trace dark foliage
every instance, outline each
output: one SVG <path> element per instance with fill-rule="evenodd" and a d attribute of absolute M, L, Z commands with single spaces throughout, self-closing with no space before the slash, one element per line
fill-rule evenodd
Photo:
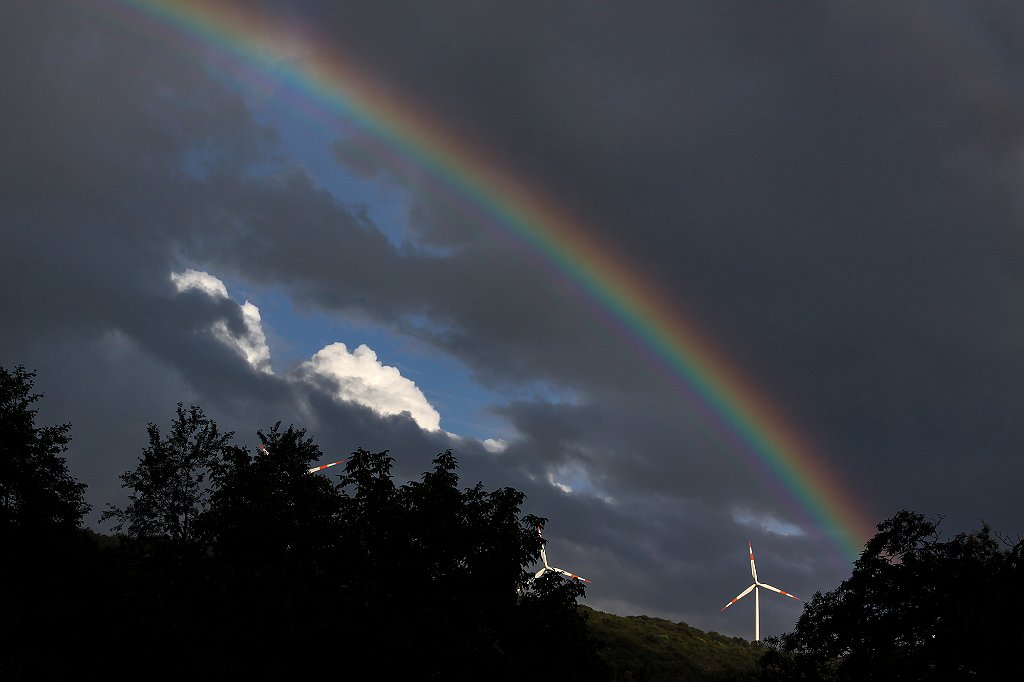
<path fill-rule="evenodd" d="M 850 578 L 829 594 L 818 593 L 806 606 L 793 633 L 771 639 L 772 650 L 761 661 L 762 680 L 948 680 L 993 679 L 1005 666 L 1004 656 L 1024 644 L 1024 633 L 1018 616 L 1024 603 L 1019 589 L 1024 573 L 1021 542 L 1012 546 L 994 537 L 989 527 L 943 540 L 938 532 L 939 521 L 932 521 L 917 513 L 903 511 L 878 525 L 878 532 L 867 544 Z"/>
<path fill-rule="evenodd" d="M 149 441 L 134 469 L 119 476 L 130 497 L 125 508 L 109 506 L 104 516 L 122 534 L 109 538 L 76 528 L 85 510 L 81 486 L 72 480 L 60 455 L 67 443 L 68 427 L 34 428 L 30 375 L 20 370 L 1 375 L 10 397 L 4 401 L 4 524 L 39 542 L 20 545 L 9 531 L 3 584 L 18 587 L 18 599 L 7 600 L 2 616 L 5 647 L 0 653 L 0 679 L 158 678 L 296 678 L 341 670 L 372 669 L 390 678 L 425 680 L 602 679 L 601 664 L 576 600 L 584 594 L 582 584 L 553 575 L 534 582 L 526 568 L 537 561 L 542 541 L 535 530 L 545 520 L 520 514 L 524 495 L 513 489 L 460 488 L 456 459 L 450 451 L 439 454 L 421 480 L 398 486 L 392 481 L 390 454 L 357 450 L 348 458 L 338 483 L 308 470 L 323 454 L 302 428 L 276 426 L 261 432 L 259 453 L 235 446 L 199 408 L 179 406 L 166 436 L 155 423 L 148 426 Z M 41 530 L 50 527 L 68 529 L 59 542 Z"/>
<path fill-rule="evenodd" d="M 109 504 L 100 521 L 116 520 L 115 530 L 141 540 L 157 538 L 169 539 L 175 545 L 194 544 L 197 540 L 195 520 L 206 511 L 211 490 L 207 480 L 213 467 L 223 458 L 233 433 L 221 434 L 216 424 L 197 406 L 191 406 L 187 412 L 180 402 L 168 436 L 162 437 L 158 426 L 152 423 L 148 425 L 149 446 L 142 452 L 137 468 L 119 475 L 123 486 L 131 490 L 128 504 L 123 510 Z"/>
<path fill-rule="evenodd" d="M 35 374 L 18 365 L 12 372 L 0 366 L 0 532 L 43 533 L 59 529 L 64 530 L 76 528 L 90 508 L 84 501 L 85 485 L 76 481 L 70 474 L 63 455 L 70 440 L 70 424 L 40 427 L 35 424 L 37 412 L 31 405 L 43 396 L 32 393 Z"/>
<path fill-rule="evenodd" d="M 82 537 L 78 528 L 89 508 L 84 499 L 85 485 L 76 481 L 70 473 L 63 455 L 70 440 L 70 425 L 37 426 L 34 405 L 42 396 L 33 392 L 35 374 L 18 365 L 13 371 L 0 367 L 0 577 L 0 679 L 62 679 L 65 667 L 50 654 L 61 633 L 72 627 L 81 627 L 91 611 L 89 582 L 95 575 L 95 545 Z"/>
<path fill-rule="evenodd" d="M 357 450 L 348 458 L 337 482 L 308 470 L 323 454 L 305 430 L 277 425 L 263 432 L 259 454 L 234 445 L 198 407 L 179 406 L 166 437 L 154 423 L 136 469 L 120 476 L 130 495 L 126 508 L 109 507 L 105 515 L 123 534 L 111 538 L 80 529 L 85 488 L 70 475 L 64 457 L 71 426 L 36 427 L 32 372 L 0 370 L 0 530 L 5 551 L 0 570 L 6 596 L 0 614 L 0 679 L 289 678 L 360 669 L 412 680 L 748 680 L 756 673 L 764 680 L 916 680 L 991 679 L 1003 668 L 1003 656 L 1024 643 L 1021 624 L 1022 545 L 1004 542 L 987 527 L 943 541 L 937 523 L 905 511 L 880 524 L 847 582 L 810 600 L 793 633 L 769 640 L 767 648 L 655 619 L 615 617 L 578 606 L 584 584 L 551 573 L 535 580 L 526 569 L 538 561 L 544 519 L 522 514 L 523 493 L 510 488 L 461 487 L 454 454 L 442 452 L 419 480 L 399 486 L 392 480 L 390 453 Z"/>
<path fill-rule="evenodd" d="M 339 495 L 326 477 L 306 473 L 311 463 L 321 457 L 321 450 L 304 431 L 290 426 L 282 432 L 278 424 L 259 436 L 266 450 L 255 456 L 243 449 L 227 449 L 227 457 L 216 466 L 210 511 L 200 520 L 210 558 L 206 563 L 210 591 L 208 607 L 216 634 L 225 650 L 215 656 L 215 665 L 226 673 L 284 677 L 318 669 L 327 652 L 341 649 L 351 623 L 342 612 L 334 611 L 339 584 L 348 578 L 340 570 L 341 532 Z"/>

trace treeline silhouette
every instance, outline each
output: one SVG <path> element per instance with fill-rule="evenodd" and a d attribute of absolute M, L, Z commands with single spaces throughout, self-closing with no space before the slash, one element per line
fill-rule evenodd
<path fill-rule="evenodd" d="M 944 538 L 940 532 L 941 518 L 932 519 L 904 509 L 877 526 L 878 533 L 868 541 L 849 578 L 833 591 L 815 594 L 802 613 L 793 632 L 768 639 L 768 650 L 758 663 L 760 680 L 850 681 L 875 680 L 991 680 L 1016 678 L 1007 661 L 1024 646 L 1024 541 L 997 536 L 984 522 L 980 530 Z"/>
<path fill-rule="evenodd" d="M 134 468 L 119 476 L 129 495 L 125 507 L 107 506 L 101 517 L 114 525 L 116 536 L 100 535 L 80 527 L 86 514 L 85 487 L 70 474 L 64 455 L 70 441 L 70 425 L 36 426 L 34 374 L 19 366 L 0 375 L 0 680 L 221 679 L 240 674 L 261 679 L 349 675 L 415 680 L 1002 680 L 1008 657 L 1024 646 L 1024 543 L 998 536 L 987 526 L 943 540 L 940 521 L 905 510 L 882 522 L 853 567 L 852 576 L 831 592 L 814 594 L 792 632 L 755 644 L 644 616 L 617 617 L 577 605 L 585 586 L 553 572 L 534 580 L 527 568 L 538 564 L 544 519 L 521 513 L 524 495 L 513 488 L 462 487 L 452 451 L 441 452 L 418 481 L 395 485 L 389 453 L 356 450 L 328 476 L 308 472 L 323 454 L 304 430 L 277 424 L 259 433 L 259 452 L 238 446 L 197 406 L 178 405 L 169 429 L 148 425 L 148 442 Z"/>
<path fill-rule="evenodd" d="M 399 486 L 393 483 L 389 453 L 357 450 L 341 465 L 339 482 L 306 471 L 323 456 L 304 429 L 273 427 L 258 433 L 266 452 L 254 453 L 238 445 L 197 407 L 180 405 L 167 432 L 150 423 L 149 442 L 134 468 L 120 476 L 130 495 L 124 508 L 109 506 L 102 515 L 119 531 L 113 539 L 82 531 L 85 486 L 73 479 L 63 456 L 70 439 L 70 426 L 36 427 L 32 372 L 0 368 L 0 539 L 3 547 L 0 679 L 223 678 L 239 675 L 284 679 L 319 674 L 370 674 L 409 680 L 603 679 L 603 668 L 577 603 L 584 585 L 553 574 L 534 580 L 526 569 L 537 562 L 542 542 L 537 531 L 546 519 L 520 513 L 524 495 L 513 488 L 460 487 L 456 458 L 449 451 L 439 454 L 420 480 Z"/>

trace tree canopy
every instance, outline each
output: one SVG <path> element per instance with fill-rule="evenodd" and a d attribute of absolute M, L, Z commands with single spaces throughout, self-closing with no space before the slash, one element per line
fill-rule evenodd
<path fill-rule="evenodd" d="M 524 494 L 511 488 L 461 487 L 453 452 L 440 453 L 420 479 L 397 486 L 393 479 L 391 454 L 357 449 L 329 476 L 309 471 L 323 453 L 304 429 L 276 424 L 257 433 L 261 446 L 255 452 L 235 444 L 199 406 L 178 405 L 168 430 L 150 422 L 147 443 L 133 468 L 119 476 L 129 501 L 122 507 L 110 505 L 102 516 L 119 534 L 98 544 L 93 533 L 81 530 L 85 486 L 72 478 L 63 455 L 70 440 L 70 425 L 37 427 L 32 372 L 0 369 L 0 520 L 8 553 L 0 577 L 13 589 L 0 612 L 0 677 L 7 679 L 66 679 L 95 676 L 298 677 L 343 668 L 365 668 L 412 680 L 498 680 L 591 677 L 601 666 L 577 601 L 585 588 L 554 574 L 535 581 L 526 568 L 537 561 L 542 541 L 536 530 L 546 520 L 521 513 Z M 58 650 L 53 652 L 54 633 L 62 633 Z"/>
<path fill-rule="evenodd" d="M 128 505 L 122 509 L 109 504 L 100 521 L 116 520 L 115 530 L 136 538 L 165 537 L 177 543 L 190 543 L 197 541 L 195 520 L 206 511 L 211 490 L 208 480 L 213 466 L 223 457 L 233 434 L 220 432 L 216 424 L 204 414 L 201 408 L 193 405 L 187 411 L 180 402 L 168 436 L 162 437 L 158 424 L 150 423 L 148 427 L 149 446 L 143 450 L 136 468 L 120 475 L 123 486 L 131 490 Z"/>
<path fill-rule="evenodd" d="M 554 679 L 599 669 L 599 659 L 576 601 L 584 593 L 582 584 L 555 576 L 534 580 L 526 568 L 537 561 L 542 541 L 536 530 L 545 520 L 521 513 L 524 494 L 511 488 L 486 491 L 481 484 L 461 488 L 457 460 L 450 450 L 439 454 L 419 480 L 397 486 L 392 477 L 393 457 L 387 452 L 353 451 L 335 477 L 308 471 L 323 453 L 304 429 L 278 424 L 257 433 L 261 443 L 256 452 L 234 445 L 199 408 L 179 405 L 167 437 L 154 423 L 148 426 L 149 442 L 135 469 L 120 475 L 131 501 L 124 509 L 110 507 L 105 515 L 127 534 L 116 552 L 122 571 L 117 590 L 133 628 L 116 622 L 111 631 L 139 657 L 157 656 L 162 642 L 174 641 L 188 656 L 175 662 L 182 674 L 211 669 L 221 674 L 293 675 L 321 670 L 332 659 L 327 654 L 310 656 L 310 650 L 332 651 L 340 664 L 387 670 L 393 676 L 415 679 Z"/>
<path fill-rule="evenodd" d="M 0 679 L 59 678 L 61 674 L 44 652 L 53 647 L 53 634 L 77 621 L 86 609 L 92 566 L 87 543 L 81 541 L 80 524 L 89 507 L 84 498 L 86 486 L 73 478 L 64 455 L 70 442 L 71 425 L 37 426 L 38 410 L 33 406 L 43 395 L 33 393 L 35 374 L 18 365 L 12 371 L 0 366 L 0 548 L 0 583 L 3 595 L 0 620 Z"/>
<path fill-rule="evenodd" d="M 850 577 L 832 592 L 815 594 L 800 617 L 793 632 L 771 640 L 772 651 L 761 660 L 762 679 L 851 680 L 944 680 L 991 679 L 1005 668 L 1005 656 L 1024 645 L 1024 628 L 1020 616 L 1024 601 L 1019 590 L 1024 573 L 1021 542 L 1012 543 L 996 537 L 986 524 L 978 531 L 943 539 L 939 531 L 941 519 L 931 520 L 920 514 L 904 510 L 879 524 L 877 533 L 866 545 Z"/>
<path fill-rule="evenodd" d="M 90 508 L 84 497 L 86 487 L 70 474 L 64 454 L 70 441 L 70 425 L 36 426 L 37 412 L 32 405 L 43 396 L 33 393 L 35 372 L 30 372 L 20 365 L 11 370 L 0 366 L 0 529 L 6 533 L 21 531 L 35 533 L 56 529 L 77 528 Z"/>
<path fill-rule="evenodd" d="M 620 669 L 601 658 L 577 600 L 584 595 L 584 584 L 552 572 L 535 579 L 526 568 L 538 562 L 545 519 L 521 513 L 525 495 L 512 488 L 462 487 L 452 451 L 440 452 L 418 480 L 395 484 L 390 453 L 357 449 L 329 476 L 309 469 L 323 454 L 305 429 L 277 424 L 258 432 L 258 451 L 240 446 L 197 406 L 178 406 L 168 431 L 150 422 L 147 442 L 134 469 L 119 476 L 130 501 L 122 508 L 109 506 L 104 516 L 121 534 L 100 542 L 80 525 L 89 508 L 64 456 L 70 441 L 70 425 L 38 426 L 33 372 L 0 368 L 0 530 L 6 554 L 0 565 L 0 579 L 9 589 L 0 617 L 0 677 L 6 679 L 159 676 L 306 676 L 334 670 L 363 668 L 415 680 L 610 679 L 619 669 L 656 670 L 640 660 Z M 939 520 L 903 510 L 880 524 L 847 579 L 832 592 L 814 594 L 791 633 L 770 639 L 757 671 L 763 680 L 987 680 L 1004 671 L 1006 655 L 1023 645 L 1024 543 L 1007 541 L 983 524 L 979 531 L 942 538 Z M 53 633 L 63 634 L 58 654 L 53 652 Z"/>

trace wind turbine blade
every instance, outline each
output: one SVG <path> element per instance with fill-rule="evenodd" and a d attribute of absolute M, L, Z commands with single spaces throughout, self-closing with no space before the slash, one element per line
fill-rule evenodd
<path fill-rule="evenodd" d="M 549 570 L 546 566 L 536 572 L 534 577 L 535 579 L 539 578 L 545 573 Z"/>
<path fill-rule="evenodd" d="M 563 569 L 552 567 L 551 566 L 551 570 L 555 571 L 564 575 L 572 579 L 577 579 L 591 584 L 591 581 L 578 575 L 572 573 Z"/>
<path fill-rule="evenodd" d="M 747 588 L 723 607 L 720 611 L 723 611 L 736 602 L 751 592 L 757 586 L 757 582 Z"/>
<path fill-rule="evenodd" d="M 764 588 L 778 593 L 782 595 L 798 600 L 800 600 L 800 598 L 794 595 L 779 589 L 773 586 L 763 583 L 758 583 L 759 586 Z"/>
<path fill-rule="evenodd" d="M 314 467 L 310 469 L 306 469 L 306 473 L 315 473 L 318 471 L 322 471 L 337 464 L 341 464 L 347 460 L 338 460 L 337 462 L 333 462 L 330 464 L 325 464 L 324 466 Z M 262 455 L 269 455 L 270 451 L 266 449 L 266 445 L 260 442 L 256 443 L 256 448 Z"/>
<path fill-rule="evenodd" d="M 757 578 L 754 557 L 752 549 L 752 545 L 748 540 L 749 555 L 750 559 L 751 571 L 753 579 L 757 584 Z"/>
<path fill-rule="evenodd" d="M 311 468 L 306 471 L 309 473 L 314 473 L 322 470 L 345 462 L 344 458 L 343 460 L 338 461 L 334 462 L 320 466 Z"/>

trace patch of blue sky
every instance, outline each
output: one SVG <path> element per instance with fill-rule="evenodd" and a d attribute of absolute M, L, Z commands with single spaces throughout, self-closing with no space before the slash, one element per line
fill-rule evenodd
<path fill-rule="evenodd" d="M 345 167 L 336 156 L 335 143 L 359 135 L 358 131 L 340 114 L 333 114 L 292 103 L 281 97 L 259 97 L 250 91 L 246 98 L 256 122 L 272 128 L 278 136 L 282 163 L 298 163 L 319 187 L 331 193 L 339 203 L 362 208 L 380 231 L 396 246 L 405 242 L 409 197 L 408 192 L 394 183 L 382 181 L 378 176 L 366 177 Z"/>
<path fill-rule="evenodd" d="M 402 376 L 414 382 L 427 400 L 441 414 L 441 428 L 450 433 L 483 441 L 489 439 L 511 442 L 518 436 L 515 428 L 492 408 L 516 400 L 561 404 L 578 404 L 583 400 L 574 390 L 544 382 L 537 382 L 489 387 L 476 381 L 470 368 L 457 358 L 410 335 L 369 319 L 330 313 L 315 308 L 296 305 L 284 287 L 260 287 L 247 280 L 212 273 L 224 281 L 230 298 L 240 304 L 248 301 L 259 308 L 262 328 L 268 344 L 273 372 L 286 375 L 326 346 L 341 342 L 351 352 L 363 344 L 372 349 L 381 363 L 398 369 Z M 575 479 L 572 486 L 591 492 L 586 481 Z M 417 326 L 431 325 L 428 319 L 418 319 Z"/>
<path fill-rule="evenodd" d="M 363 343 L 375 351 L 381 364 L 396 367 L 403 376 L 415 382 L 430 404 L 441 414 L 441 429 L 469 438 L 512 440 L 517 436 L 506 420 L 490 411 L 489 406 L 515 399 L 540 399 L 552 402 L 576 402 L 574 394 L 552 386 L 536 385 L 490 389 L 474 381 L 470 369 L 456 358 L 383 325 L 297 306 L 282 289 L 255 289 L 250 282 L 228 279 L 221 273 L 209 273 L 225 280 L 231 298 L 241 303 L 249 299 L 260 311 L 274 371 L 286 373 L 326 346 L 336 342 L 344 343 L 350 352 Z M 344 111 L 331 112 L 293 95 L 286 81 L 253 83 L 237 80 L 232 73 L 224 81 L 241 95 L 257 123 L 271 128 L 278 137 L 280 164 L 298 163 L 320 187 L 331 193 L 340 204 L 360 207 L 380 231 L 396 246 L 406 245 L 410 190 L 393 179 L 371 173 L 361 174 L 345 167 L 336 156 L 335 145 L 339 140 L 362 144 L 362 132 L 344 117 Z M 192 161 L 196 175 L 202 174 L 206 159 L 200 150 Z M 272 165 L 250 169 L 254 172 L 275 172 Z M 371 155 L 376 152 L 368 145 L 359 152 Z"/>
<path fill-rule="evenodd" d="M 422 342 L 377 323 L 296 306 L 289 295 L 281 288 L 259 288 L 246 281 L 221 276 L 232 299 L 239 303 L 248 300 L 259 308 L 263 330 L 270 350 L 272 366 L 275 372 L 287 374 L 327 345 L 340 342 L 351 352 L 363 343 L 373 350 L 381 364 L 397 368 L 401 375 L 413 381 L 428 401 L 441 415 L 441 429 L 460 436 L 478 439 L 513 439 L 515 435 L 510 425 L 501 417 L 491 412 L 488 406 L 508 400 L 506 395 L 486 388 L 474 381 L 468 367 L 457 359 Z"/>

